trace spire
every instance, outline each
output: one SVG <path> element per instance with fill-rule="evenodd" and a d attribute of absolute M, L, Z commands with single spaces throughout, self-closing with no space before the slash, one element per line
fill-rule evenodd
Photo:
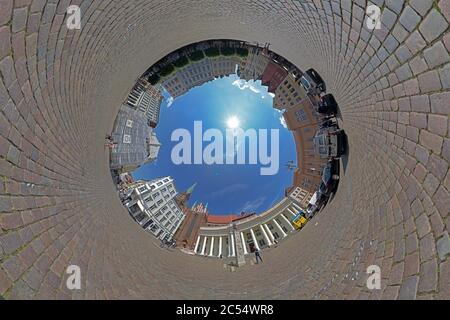
<path fill-rule="evenodd" d="M 195 200 L 194 204 L 193 204 L 191 209 L 195 209 L 197 203 Z"/>
<path fill-rule="evenodd" d="M 187 194 L 191 194 L 195 188 L 197 184 L 197 182 L 195 182 L 192 186 L 188 188 L 186 192 Z"/>

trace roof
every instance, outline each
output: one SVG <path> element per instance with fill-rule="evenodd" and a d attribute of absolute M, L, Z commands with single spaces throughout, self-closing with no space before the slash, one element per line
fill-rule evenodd
<path fill-rule="evenodd" d="M 244 213 L 246 214 L 239 215 L 235 214 L 225 215 L 215 215 L 209 214 L 207 217 L 207 223 L 212 224 L 228 224 L 232 222 L 246 218 L 250 216 L 255 215 L 255 213 Z"/>
<path fill-rule="evenodd" d="M 208 215 L 207 219 L 207 223 L 216 224 L 228 224 L 240 217 L 237 215 Z"/>

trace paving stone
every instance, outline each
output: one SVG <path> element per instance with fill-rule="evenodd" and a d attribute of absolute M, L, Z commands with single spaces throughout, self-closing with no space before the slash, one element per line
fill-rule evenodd
<path fill-rule="evenodd" d="M 450 93 L 437 93 L 430 96 L 431 110 L 434 113 L 446 115 L 450 114 L 450 107 L 448 103 L 445 102 L 450 100 Z"/>
<path fill-rule="evenodd" d="M 430 43 L 440 36 L 447 28 L 448 24 L 446 20 L 436 9 L 432 9 L 430 13 L 426 17 L 419 27 L 419 30 L 424 37 L 427 42 Z"/>
<path fill-rule="evenodd" d="M 426 42 L 425 40 L 420 33 L 417 30 L 412 33 L 411 34 L 405 42 L 405 43 L 408 47 L 412 53 L 414 55 L 420 51 L 426 46 Z"/>
<path fill-rule="evenodd" d="M 433 2 L 433 0 L 410 0 L 409 3 L 410 6 L 418 13 L 423 17 L 427 13 L 429 9 L 431 9 Z"/>
<path fill-rule="evenodd" d="M 399 13 L 402 11 L 403 5 L 405 1 L 403 0 L 387 0 L 386 3 L 387 7 L 388 7 L 397 13 Z M 383 12 L 384 14 L 384 11 Z"/>
<path fill-rule="evenodd" d="M 440 42 L 437 42 L 432 46 L 424 51 L 424 56 L 429 67 L 431 68 L 435 68 L 435 67 L 450 61 L 450 57 L 448 52 L 443 43 L 439 41 Z"/>
<path fill-rule="evenodd" d="M 407 256 L 406 255 L 404 262 L 404 278 L 409 277 L 413 275 L 417 275 L 419 272 L 420 259 L 419 258 L 419 252 L 417 251 Z"/>
<path fill-rule="evenodd" d="M 432 154 L 429 160 L 430 160 L 428 164 L 428 169 L 441 181 L 443 181 L 449 167 L 447 162 L 434 154 Z"/>
<path fill-rule="evenodd" d="M 12 32 L 15 33 L 25 29 L 26 26 L 28 9 L 29 8 L 26 7 L 22 8 L 14 9 L 12 24 Z"/>
<path fill-rule="evenodd" d="M 418 278 L 417 276 L 414 276 L 404 279 L 403 283 L 400 288 L 398 299 L 401 300 L 411 300 L 416 298 L 417 292 L 418 282 Z"/>
<path fill-rule="evenodd" d="M 426 235 L 426 236 L 419 240 L 420 261 L 426 261 L 430 259 L 436 255 L 435 242 L 434 238 L 432 234 L 433 233 L 430 233 Z"/>
<path fill-rule="evenodd" d="M 448 64 L 439 69 L 439 73 L 443 89 L 449 89 L 450 87 L 450 65 Z"/>
<path fill-rule="evenodd" d="M 410 32 L 412 32 L 420 22 L 421 18 L 410 6 L 406 6 L 401 15 L 399 20 L 402 25 Z"/>
<path fill-rule="evenodd" d="M 27 299 L 58 298 L 131 298 L 198 299 L 204 296 L 206 287 L 211 298 L 233 298 L 232 292 L 254 299 L 311 298 L 330 282 L 330 273 L 344 275 L 351 266 L 360 242 L 374 241 L 374 248 L 366 246 L 356 267 L 363 270 L 366 262 L 382 265 L 383 289 L 372 294 L 365 290 L 363 281 L 336 284 L 324 290 L 320 298 L 450 299 L 450 290 L 447 242 L 450 225 L 449 124 L 450 104 L 448 51 L 450 44 L 448 29 L 449 1 L 413 0 L 372 0 L 384 8 L 383 29 L 372 32 L 364 25 L 366 0 L 315 2 L 320 11 L 310 7 L 279 1 L 198 1 L 197 6 L 188 6 L 181 1 L 161 2 L 153 9 L 146 1 L 86 1 L 81 4 L 83 30 L 67 30 L 64 22 L 69 1 L 22 0 L 0 1 L 0 296 L 8 289 L 7 298 Z M 161 253 L 147 233 L 128 219 L 114 192 L 108 174 L 108 156 L 102 148 L 103 135 L 112 127 L 117 106 L 140 73 L 170 51 L 184 44 L 218 36 L 218 29 L 221 37 L 237 37 L 251 41 L 262 38 L 301 67 L 316 67 L 339 102 L 343 126 L 349 138 L 349 155 L 365 161 L 350 161 L 345 169 L 336 196 L 316 217 L 318 224 L 307 226 L 264 254 L 265 263 L 257 266 L 264 283 L 254 279 L 254 269 L 235 268 L 231 278 L 216 259 L 199 259 L 177 252 Z M 82 268 L 83 290 L 68 293 L 62 288 L 66 267 L 70 262 Z M 170 17 L 171 28 L 154 28 L 161 24 L 161 17 Z M 295 251 L 302 242 L 302 256 L 286 254 Z M 137 28 L 132 30 L 126 20 L 136 20 Z M 245 23 L 253 28 L 236 28 L 238 22 Z M 294 276 L 296 280 L 280 286 Z M 395 285 L 387 285 L 390 277 Z"/>
<path fill-rule="evenodd" d="M 420 89 L 422 93 L 429 93 L 429 92 L 441 90 L 442 87 L 441 84 L 438 71 L 434 70 L 425 73 L 418 76 L 419 86 L 420 84 Z"/>
<path fill-rule="evenodd" d="M 433 196 L 437 190 L 439 186 L 439 181 L 433 174 L 429 173 L 426 177 L 424 181 L 423 186 L 426 192 L 431 196 Z"/>
<path fill-rule="evenodd" d="M 425 130 L 421 130 L 420 133 L 419 138 L 419 142 L 425 147 L 437 154 L 440 154 L 443 142 L 443 138 L 442 137 L 435 134 L 429 132 Z"/>
<path fill-rule="evenodd" d="M 448 232 L 445 232 L 443 236 L 437 241 L 437 249 L 439 257 L 441 260 L 445 260 L 446 258 L 450 253 L 450 240 Z"/>
<path fill-rule="evenodd" d="M 438 267 L 436 259 L 431 260 L 423 263 L 420 267 L 420 278 L 418 288 L 418 292 L 421 293 L 428 292 L 432 292 L 436 291 L 438 283 Z"/>
<path fill-rule="evenodd" d="M 4 25 L 8 23 L 10 21 L 12 12 L 13 5 L 13 1 L 9 0 L 0 0 L 0 25 Z"/>

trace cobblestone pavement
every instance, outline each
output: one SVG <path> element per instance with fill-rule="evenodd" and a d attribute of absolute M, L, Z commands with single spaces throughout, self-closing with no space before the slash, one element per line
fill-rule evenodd
<path fill-rule="evenodd" d="M 365 0 L 322 1 L 166 0 L 157 1 L 63 0 L 0 0 L 0 295 L 7 299 L 166 298 L 231 298 L 446 299 L 450 298 L 450 214 L 450 140 L 449 135 L 450 93 L 449 34 L 450 0 L 371 0 L 383 9 L 382 28 L 371 32 L 364 22 Z M 350 146 L 345 172 L 335 199 L 304 230 L 264 254 L 264 263 L 226 273 L 220 261 L 160 250 L 146 233 L 129 218 L 115 193 L 108 170 L 108 155 L 103 145 L 105 133 L 110 132 L 116 112 L 133 83 L 146 68 L 168 53 L 186 44 L 210 38 L 230 38 L 271 44 L 270 48 L 302 68 L 316 67 L 338 100 L 342 112 L 341 125 L 346 131 Z M 82 30 L 66 29 L 65 12 L 68 4 L 80 4 L 82 12 Z M 373 264 L 380 265 L 382 274 L 382 290 L 368 290 L 365 285 L 366 267 Z M 65 269 L 72 263 L 81 266 L 81 290 L 67 290 Z"/>

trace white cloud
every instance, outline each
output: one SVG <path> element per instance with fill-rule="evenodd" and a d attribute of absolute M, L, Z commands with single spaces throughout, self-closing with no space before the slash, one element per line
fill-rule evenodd
<path fill-rule="evenodd" d="M 285 120 L 283 116 L 279 116 L 281 117 L 279 119 L 282 126 L 287 129 L 288 128 Z"/>
<path fill-rule="evenodd" d="M 238 87 L 239 89 L 244 90 L 248 89 L 255 93 L 259 93 L 262 92 L 258 89 L 251 83 L 241 79 L 237 80 L 236 80 L 231 84 Z"/>
<path fill-rule="evenodd" d="M 255 211 L 263 204 L 266 199 L 266 197 L 264 196 L 251 201 L 247 201 L 243 206 L 240 211 L 243 212 L 250 212 Z"/>
<path fill-rule="evenodd" d="M 174 101 L 174 99 L 171 95 L 166 101 L 168 109 L 173 103 Z"/>
<path fill-rule="evenodd" d="M 233 193 L 246 190 L 248 187 L 248 185 L 239 183 L 237 184 L 231 185 L 224 188 L 224 189 L 213 192 L 210 195 L 211 198 L 222 197 L 226 195 L 226 194 Z"/>

